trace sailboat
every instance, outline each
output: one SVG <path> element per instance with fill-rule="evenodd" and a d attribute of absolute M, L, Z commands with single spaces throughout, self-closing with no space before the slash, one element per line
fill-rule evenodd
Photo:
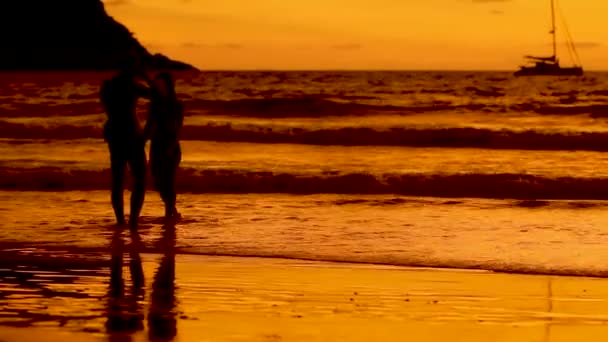
<path fill-rule="evenodd" d="M 551 4 L 552 30 L 549 32 L 552 36 L 553 55 L 547 57 L 525 56 L 526 60 L 528 61 L 528 65 L 521 66 L 519 70 L 515 72 L 515 76 L 530 76 L 543 75 L 566 76 L 579 76 L 583 74 L 583 70 L 580 61 L 579 57 L 564 20 L 564 27 L 567 34 L 567 42 L 568 50 L 574 62 L 574 66 L 570 67 L 561 67 L 557 55 L 557 44 L 556 37 L 557 33 L 556 24 L 556 0 L 550 0 Z"/>

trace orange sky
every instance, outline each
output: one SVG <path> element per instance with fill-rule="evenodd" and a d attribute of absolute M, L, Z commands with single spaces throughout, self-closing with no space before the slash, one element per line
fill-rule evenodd
<path fill-rule="evenodd" d="M 161 52 L 204 69 L 489 69 L 514 70 L 521 63 L 523 54 L 550 54 L 549 34 L 550 16 L 549 0 L 105 0 L 107 12 L 133 31 L 138 39 L 153 52 Z M 578 52 L 586 69 L 608 69 L 608 26 L 604 25 L 608 12 L 608 0 L 560 0 L 560 6 L 565 14 L 572 36 L 579 46 Z M 563 65 L 571 64 L 567 52 L 564 48 L 561 57 Z"/>

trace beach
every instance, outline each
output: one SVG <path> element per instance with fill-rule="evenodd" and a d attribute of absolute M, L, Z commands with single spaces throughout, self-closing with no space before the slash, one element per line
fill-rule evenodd
<path fill-rule="evenodd" d="M 437 224 L 424 219 L 438 214 L 431 198 L 422 205 L 431 208 L 427 215 L 420 204 L 408 204 L 406 197 L 394 209 L 401 215 L 418 213 L 421 226 L 413 225 L 386 241 L 388 228 L 364 222 L 359 229 L 350 221 L 353 230 L 364 229 L 374 237 L 367 240 L 352 231 L 343 236 L 327 236 L 328 230 L 337 230 L 342 224 L 335 219 L 356 211 L 378 223 L 378 214 L 390 219 L 390 212 L 376 204 L 388 201 L 380 197 L 366 197 L 367 204 L 337 205 L 334 195 L 306 196 L 230 195 L 181 195 L 184 220 L 176 225 L 165 225 L 153 215 L 162 211 L 162 203 L 151 194 L 143 213 L 142 224 L 137 234 L 113 225 L 111 209 L 100 204 L 108 201 L 106 192 L 67 192 L 1 192 L 0 211 L 10 218 L 2 224 L 3 237 L 0 246 L 0 342 L 43 339 L 50 341 L 387 341 L 433 341 L 451 339 L 458 341 L 560 341 L 603 340 L 608 322 L 608 280 L 602 277 L 556 275 L 580 272 L 601 274 L 602 265 L 591 267 L 602 257 L 601 250 L 575 244 L 567 233 L 562 244 L 570 247 L 557 249 L 551 244 L 508 249 L 504 246 L 519 246 L 514 240 L 502 240 L 499 230 L 484 237 L 494 239 L 473 249 L 464 240 L 442 237 L 443 245 L 418 231 Z M 485 202 L 486 207 L 479 207 L 479 200 L 461 199 L 462 204 L 440 214 L 448 219 L 468 208 L 469 221 L 481 220 L 480 216 L 511 217 L 513 225 L 526 225 L 527 220 L 551 222 L 538 217 L 538 208 L 512 208 L 511 202 Z M 555 220 L 581 214 L 600 224 L 604 219 L 603 211 L 595 207 L 582 209 L 560 201 L 546 205 Z M 301 220 L 278 216 L 290 208 L 326 201 L 332 210 L 307 219 L 311 231 L 300 232 Z M 436 246 L 434 259 L 451 249 L 452 257 L 474 255 L 475 259 L 452 260 L 452 264 L 434 265 L 433 256 L 421 257 L 423 244 Z M 321 261 L 341 258 L 356 260 L 357 245 L 365 244 L 367 258 L 356 263 Z M 219 217 L 222 211 L 241 218 L 235 222 L 225 219 L 211 223 L 209 217 Z M 397 266 L 426 261 L 431 267 Z M 529 265 L 513 266 L 518 255 Z M 71 215 L 56 217 L 50 213 L 71 211 Z M 300 207 L 294 217 L 311 211 Z M 511 260 L 511 266 L 502 265 L 495 260 Z M 530 228 L 538 240 L 545 234 Z M 396 244 L 412 243 L 400 252 Z M 503 269 L 518 273 L 497 272 L 483 269 Z M 452 220 L 451 229 L 457 229 L 458 223 Z M 480 256 L 494 253 L 494 259 Z"/>
<path fill-rule="evenodd" d="M 110 276 L 109 270 L 79 270 L 79 275 L 47 272 L 41 267 L 34 271 L 18 266 L 12 275 L 31 271 L 33 276 L 28 282 L 45 279 L 46 289 L 55 288 L 55 293 L 32 289 L 26 291 L 6 283 L 6 265 L 3 265 L 3 310 L 1 314 L 3 325 L 18 326 L 20 321 L 34 319 L 27 329 L 0 328 L 0 340 L 10 342 L 42 336 L 47 340 L 79 341 L 170 340 L 167 335 L 152 336 L 147 322 L 152 312 L 166 304 L 172 305 L 163 317 L 169 322 L 175 322 L 175 341 L 400 341 L 404 340 L 433 341 L 449 339 L 459 341 L 561 341 L 602 340 L 607 337 L 606 326 L 608 322 L 608 288 L 606 280 L 593 278 L 504 274 L 482 271 L 428 269 L 299 261 L 295 260 L 180 255 L 175 258 L 174 301 L 159 306 L 152 298 L 162 289 L 155 279 L 167 255 L 143 255 L 143 267 L 145 278 L 145 294 L 134 303 L 140 311 L 134 311 L 142 322 L 141 328 L 133 331 L 111 331 L 106 328 L 109 314 L 106 294 Z M 125 277 L 126 289 L 131 286 L 129 277 Z M 61 281 L 67 275 L 72 282 Z"/>
<path fill-rule="evenodd" d="M 101 133 L 106 117 L 99 103 L 99 86 L 111 74 L 102 72 L 5 73 L 0 80 L 0 292 L 0 340 L 115 341 L 444 341 L 571 341 L 604 339 L 608 314 L 608 224 L 608 135 L 606 73 L 591 72 L 577 79 L 514 78 L 507 72 L 309 71 L 268 72 L 222 71 L 197 73 L 175 73 L 178 96 L 184 105 L 183 156 L 177 176 L 178 209 L 184 217 L 174 226 L 164 224 L 163 205 L 149 175 L 146 197 L 137 234 L 117 229 L 109 195 L 110 178 L 108 149 Z M 146 119 L 148 102 L 140 101 L 137 111 L 142 124 Z"/>

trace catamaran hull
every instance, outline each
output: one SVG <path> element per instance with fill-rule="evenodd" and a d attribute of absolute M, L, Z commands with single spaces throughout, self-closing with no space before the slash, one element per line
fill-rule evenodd
<path fill-rule="evenodd" d="M 541 69 L 533 67 L 524 67 L 514 73 L 515 76 L 579 76 L 583 75 L 583 70 L 581 67 L 561 68 Z"/>

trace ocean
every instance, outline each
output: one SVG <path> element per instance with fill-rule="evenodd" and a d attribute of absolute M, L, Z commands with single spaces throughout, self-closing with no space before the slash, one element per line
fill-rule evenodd
<path fill-rule="evenodd" d="M 182 138 L 183 160 L 178 177 L 178 208 L 185 217 L 177 226 L 177 251 L 186 254 L 281 258 L 407 266 L 475 269 L 536 274 L 603 276 L 608 275 L 608 73 L 588 73 L 581 78 L 517 78 L 508 72 L 271 71 L 261 72 L 220 71 L 176 74 L 178 94 L 185 108 L 185 125 Z M 109 157 L 101 132 L 105 117 L 98 100 L 99 86 L 111 73 L 27 73 L 11 72 L 0 76 L 0 249 L 26 256 L 41 256 L 49 260 L 107 252 L 114 222 L 109 193 Z M 140 231 L 147 252 L 157 251 L 156 240 L 161 236 L 163 208 L 158 195 L 149 184 Z M 147 104 L 142 100 L 138 110 L 141 120 L 145 120 Z"/>

